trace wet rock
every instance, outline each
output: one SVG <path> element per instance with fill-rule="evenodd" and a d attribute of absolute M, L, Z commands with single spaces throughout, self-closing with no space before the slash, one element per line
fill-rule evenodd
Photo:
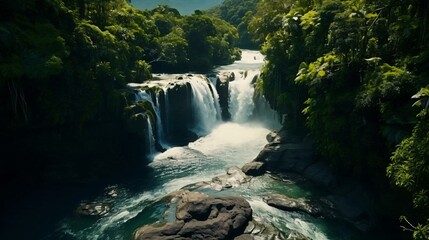
<path fill-rule="evenodd" d="M 301 140 L 299 137 L 291 135 L 291 134 L 288 135 L 286 131 L 282 130 L 280 131 L 273 131 L 269 133 L 266 137 L 267 141 L 270 143 L 293 143 L 302 142 L 302 138 Z"/>
<path fill-rule="evenodd" d="M 171 201 L 177 201 L 176 222 L 166 224 L 162 226 L 156 226 L 152 225 L 142 227 L 135 232 L 135 239 L 232 239 L 242 234 L 252 217 L 252 210 L 248 202 L 242 198 L 238 197 L 207 197 L 205 194 L 182 191 L 182 193 Z"/>
<path fill-rule="evenodd" d="M 308 200 L 304 199 L 296 199 L 290 198 L 284 195 L 276 194 L 271 194 L 263 198 L 264 202 L 265 202 L 269 205 L 276 208 L 288 211 L 297 211 L 304 212 L 313 216 L 320 216 L 322 212 L 321 208 L 320 207 L 312 206 L 312 205 Z"/>
<path fill-rule="evenodd" d="M 257 81 L 259 77 L 259 74 L 258 74 L 256 75 L 252 78 L 251 84 L 253 85 L 256 84 Z"/>
<path fill-rule="evenodd" d="M 311 143 L 300 140 L 296 137 L 287 136 L 283 131 L 279 132 L 273 132 L 267 135 L 267 139 L 269 142 L 254 160 L 254 162 L 259 162 L 264 163 L 265 171 L 278 172 L 294 172 L 300 174 L 318 184 L 331 188 L 335 187 L 337 180 L 335 176 L 327 164 L 316 160 L 316 157 L 314 149 Z"/>
<path fill-rule="evenodd" d="M 233 74 L 231 78 L 231 73 L 226 72 L 219 75 L 216 84 L 216 89 L 218 93 L 219 97 L 219 104 L 221 108 L 221 114 L 223 121 L 227 121 L 231 119 L 231 115 L 229 111 L 229 83 L 233 78 L 234 80 Z"/>
<path fill-rule="evenodd" d="M 80 205 L 76 210 L 76 213 L 83 216 L 100 216 L 105 214 L 110 211 L 111 208 L 109 204 L 103 203 L 88 203 Z"/>
<path fill-rule="evenodd" d="M 313 148 L 310 144 L 302 143 L 291 143 L 281 144 L 273 142 L 266 145 L 264 148 L 254 160 L 254 162 L 260 162 L 264 163 L 266 170 L 275 172 L 282 171 L 294 171 L 300 173 L 304 170 L 315 161 Z"/>
<path fill-rule="evenodd" d="M 186 81 L 180 81 L 165 90 L 166 98 L 160 103 L 161 109 L 161 120 L 169 139 L 168 140 L 172 143 L 180 146 L 188 144 L 190 141 L 195 140 L 197 136 L 188 130 L 194 125 L 193 107 L 192 102 L 193 97 L 191 84 Z"/>
<path fill-rule="evenodd" d="M 296 184 L 304 182 L 308 180 L 304 177 L 302 175 L 290 172 L 284 173 L 280 172 L 276 172 L 274 173 L 270 173 L 269 176 L 273 179 L 284 182 L 286 184 Z"/>
<path fill-rule="evenodd" d="M 278 135 L 277 132 L 273 131 L 274 132 L 270 132 L 266 137 L 267 141 L 270 143 L 274 142 Z"/>
<path fill-rule="evenodd" d="M 247 234 L 251 233 L 255 228 L 255 225 L 253 221 L 252 221 L 248 223 L 248 225 L 245 230 L 244 233 Z"/>
<path fill-rule="evenodd" d="M 285 234 L 275 227 L 270 223 L 270 220 L 266 219 L 262 219 L 257 216 L 255 216 L 251 222 L 250 221 L 247 229 L 246 227 L 245 234 L 248 234 L 254 238 L 250 238 L 252 239 L 264 239 L 269 240 L 273 239 L 280 240 L 285 240 L 286 238 Z M 250 225 L 252 230 L 249 232 L 248 230 Z"/>
<path fill-rule="evenodd" d="M 210 183 L 212 188 L 219 189 L 237 187 L 244 183 L 248 182 L 251 179 L 247 176 L 245 175 L 241 169 L 235 166 L 233 166 L 227 170 L 227 174 L 225 175 L 218 176 L 213 178 L 211 183 Z M 215 185 L 220 185 L 216 187 Z"/>
<path fill-rule="evenodd" d="M 154 226 L 150 225 L 145 226 L 137 230 L 134 235 L 135 235 L 135 239 L 143 240 L 144 239 L 164 240 L 183 239 L 189 239 L 187 238 L 180 238 L 176 235 L 184 225 L 184 221 L 177 221 L 173 223 L 168 223 L 165 225 L 161 227 Z"/>
<path fill-rule="evenodd" d="M 112 185 L 114 186 L 109 186 L 105 188 L 105 195 L 113 198 L 117 197 L 119 193 L 119 189 L 117 185 Z"/>
<path fill-rule="evenodd" d="M 179 195 L 172 199 L 172 202 L 177 204 L 176 213 L 176 218 L 180 220 L 184 220 L 192 217 L 193 216 L 188 214 L 187 204 L 190 202 L 200 202 L 205 199 L 208 198 L 208 195 L 201 193 L 197 192 L 183 191 Z"/>
<path fill-rule="evenodd" d="M 242 171 L 247 175 L 252 176 L 259 176 L 264 174 L 265 172 L 265 170 L 264 163 L 260 162 L 249 162 L 242 167 Z"/>
<path fill-rule="evenodd" d="M 286 240 L 311 240 L 311 239 L 300 233 L 296 231 L 292 231 L 288 236 Z"/>
<path fill-rule="evenodd" d="M 243 234 L 239 236 L 234 238 L 234 240 L 253 240 L 254 238 L 252 235 L 248 234 Z"/>
<path fill-rule="evenodd" d="M 245 183 L 250 181 L 250 177 L 249 177 L 239 168 L 235 166 L 232 167 L 231 167 L 227 170 L 227 174 L 214 177 L 210 182 L 205 181 L 203 182 L 198 182 L 184 187 L 184 189 L 189 190 L 196 190 L 210 188 L 215 190 L 220 191 L 223 189 L 230 188 L 234 188 L 239 186 Z"/>

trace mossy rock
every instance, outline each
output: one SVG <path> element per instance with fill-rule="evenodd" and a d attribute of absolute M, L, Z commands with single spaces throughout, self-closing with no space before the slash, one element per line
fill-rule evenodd
<path fill-rule="evenodd" d="M 147 116 L 143 113 L 139 113 L 131 116 L 130 117 L 127 122 L 127 129 L 130 133 L 134 133 L 138 135 L 144 135 L 146 131 L 147 127 Z"/>
<path fill-rule="evenodd" d="M 140 101 L 132 105 L 128 106 L 124 109 L 124 114 L 127 119 L 137 114 L 142 113 L 148 116 L 150 121 L 151 121 L 152 126 L 156 126 L 156 116 L 155 111 L 152 105 L 149 101 L 145 100 L 141 101 Z"/>

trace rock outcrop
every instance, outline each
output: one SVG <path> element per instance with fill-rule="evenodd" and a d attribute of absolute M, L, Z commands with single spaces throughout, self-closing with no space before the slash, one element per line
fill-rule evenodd
<path fill-rule="evenodd" d="M 324 203 L 320 201 L 312 201 L 307 199 L 299 198 L 297 199 L 291 198 L 285 195 L 277 194 L 270 194 L 263 198 L 263 199 L 267 204 L 276 208 L 288 211 L 297 211 L 306 213 L 315 217 L 320 217 L 320 216 L 332 218 L 336 217 L 333 210 L 329 205 Z"/>
<path fill-rule="evenodd" d="M 199 137 L 188 129 L 195 125 L 193 113 L 192 98 L 192 88 L 190 83 L 183 81 L 170 83 L 164 93 L 167 96 L 164 98 L 160 98 L 162 124 L 170 142 L 179 145 L 185 145 L 191 141 L 195 141 Z"/>
<path fill-rule="evenodd" d="M 326 187 L 333 187 L 336 183 L 336 178 L 328 166 L 324 163 L 317 161 L 313 146 L 310 142 L 301 140 L 297 137 L 287 135 L 283 130 L 279 132 L 273 132 L 267 135 L 267 139 L 269 142 L 254 160 L 253 163 L 244 166 L 242 170 L 246 173 L 248 172 L 247 168 L 250 166 L 256 166 L 271 172 L 286 172 L 288 171 L 300 174 L 318 184 L 320 184 Z M 260 175 L 264 173 L 263 171 L 253 171 L 248 175 Z"/>
<path fill-rule="evenodd" d="M 111 206 L 109 204 L 105 203 L 88 203 L 80 205 L 76 210 L 76 212 L 78 215 L 85 216 L 100 216 L 104 215 L 110 211 L 111 210 Z"/>
<path fill-rule="evenodd" d="M 227 174 L 214 177 L 211 181 L 198 182 L 190 185 L 183 187 L 188 190 L 198 190 L 210 188 L 215 190 L 220 191 L 224 189 L 237 187 L 249 181 L 250 181 L 250 177 L 245 174 L 241 169 L 235 166 L 234 166 L 227 169 Z"/>
<path fill-rule="evenodd" d="M 265 166 L 263 162 L 249 162 L 244 165 L 241 170 L 247 175 L 252 176 L 259 176 L 265 173 Z"/>
<path fill-rule="evenodd" d="M 298 211 L 305 212 L 311 215 L 336 218 L 342 219 L 351 223 L 358 229 L 365 232 L 370 230 L 375 222 L 369 194 L 362 185 L 352 180 L 348 180 L 338 181 L 337 178 L 326 163 L 318 160 L 311 142 L 306 141 L 294 136 L 288 136 L 285 131 L 273 132 L 267 135 L 268 143 L 256 158 L 250 163 L 243 166 L 243 172 L 252 176 L 262 175 L 266 172 L 273 172 L 276 176 L 282 180 L 285 173 L 290 173 L 300 175 L 316 184 L 326 188 L 330 193 L 321 199 L 311 201 L 302 199 L 292 199 L 282 195 L 274 194 L 267 196 L 264 200 L 268 205 L 288 211 Z M 291 181 L 287 178 L 285 180 L 295 182 L 296 176 Z"/>
<path fill-rule="evenodd" d="M 227 121 L 231 119 L 231 115 L 229 111 L 229 84 L 232 80 L 233 82 L 235 78 L 234 72 L 223 72 L 217 76 L 216 89 L 218 93 L 219 97 L 219 102 L 221 109 L 221 114 L 223 121 Z"/>
<path fill-rule="evenodd" d="M 186 191 L 182 191 L 178 196 L 171 200 L 177 204 L 176 217 L 176 221 L 160 226 L 149 225 L 138 229 L 135 233 L 135 239 L 233 239 L 243 233 L 252 217 L 252 210 L 248 202 L 242 198 L 238 197 L 209 197 L 200 193 Z"/>

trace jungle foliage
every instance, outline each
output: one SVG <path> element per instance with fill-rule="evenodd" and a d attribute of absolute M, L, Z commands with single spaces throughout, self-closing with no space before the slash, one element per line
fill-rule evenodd
<path fill-rule="evenodd" d="M 411 195 L 418 213 L 409 215 L 404 224 L 406 229 L 414 231 L 414 239 L 427 239 L 429 232 L 429 173 L 429 160 L 428 147 L 429 135 L 427 110 L 429 75 L 429 2 L 420 0 L 383 1 L 363 0 L 338 0 L 318 1 L 302 0 L 268 1 L 262 0 L 258 4 L 249 25 L 249 29 L 256 41 L 264 41 L 262 49 L 266 56 L 266 63 L 261 75 L 264 94 L 274 108 L 283 114 L 287 114 L 286 129 L 301 134 L 310 134 L 314 140 L 320 154 L 341 174 L 358 176 L 377 189 L 385 188 L 386 167 L 388 177 L 398 186 L 407 190 Z"/>
<path fill-rule="evenodd" d="M 207 13 L 221 18 L 231 24 L 237 27 L 239 38 L 237 44 L 240 48 L 253 49 L 258 49 L 261 42 L 254 43 L 248 29 L 248 25 L 254 11 L 259 0 L 224 0 L 221 4 L 208 10 L 207 9 Z"/>
<path fill-rule="evenodd" d="M 160 6 L 151 11 L 142 11 L 131 7 L 126 0 L 39 0 L 20 0 L 2 3 L 0 15 L 0 133 L 11 155 L 17 157 L 20 148 L 33 149 L 39 162 L 26 160 L 21 164 L 44 165 L 40 159 L 45 158 L 55 146 L 50 144 L 64 141 L 68 137 L 79 143 L 85 140 L 79 134 L 84 134 L 88 129 L 105 124 L 109 124 L 120 133 L 123 128 L 124 108 L 129 105 L 126 84 L 130 82 L 142 82 L 151 78 L 151 71 L 206 71 L 215 65 L 230 63 L 239 58 L 240 52 L 234 45 L 238 37 L 235 27 L 218 18 L 204 15 L 198 12 L 190 16 L 181 16 L 177 10 L 164 6 Z M 12 162 L 2 161 L 0 175 L 7 174 L 14 175 L 7 164 Z M 29 138 L 40 136 L 47 132 L 51 133 L 43 141 L 23 140 Z M 115 149 L 118 144 L 112 142 L 107 146 L 100 146 L 100 151 Z M 121 139 L 114 136 L 112 131 L 112 139 Z M 88 149 L 93 148 L 88 144 Z"/>

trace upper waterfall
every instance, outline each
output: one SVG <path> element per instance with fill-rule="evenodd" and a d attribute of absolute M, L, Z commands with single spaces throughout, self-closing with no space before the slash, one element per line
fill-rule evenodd
<path fill-rule="evenodd" d="M 230 112 L 232 116 L 232 120 L 236 122 L 245 122 L 249 120 L 253 113 L 254 107 L 255 106 L 253 101 L 254 89 L 252 82 L 260 74 L 259 70 L 254 70 L 240 71 L 234 70 L 235 80 L 230 83 Z"/>

